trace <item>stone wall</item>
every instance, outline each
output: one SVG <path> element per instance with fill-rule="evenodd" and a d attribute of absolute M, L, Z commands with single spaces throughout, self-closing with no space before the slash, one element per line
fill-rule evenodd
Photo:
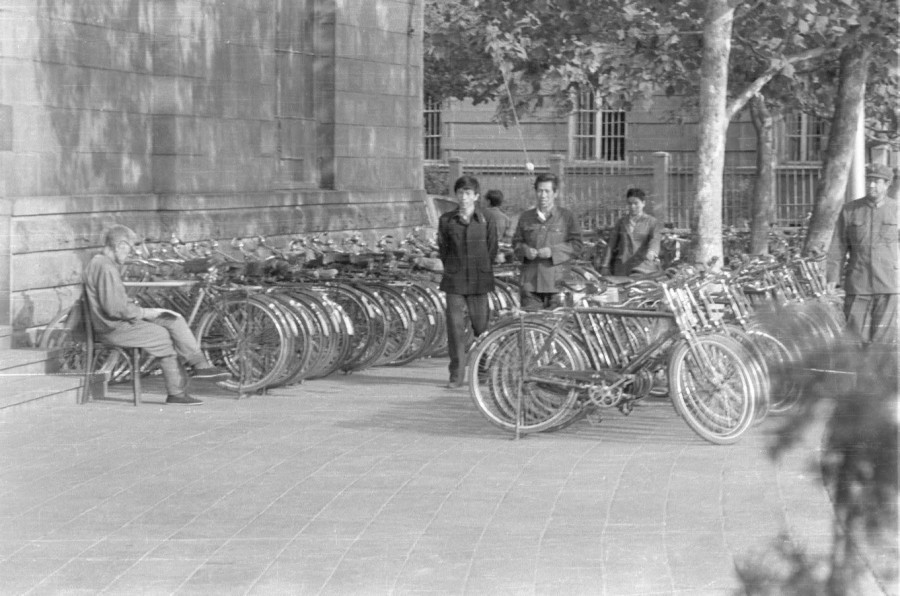
<path fill-rule="evenodd" d="M 421 166 L 421 94 L 422 0 L 93 0 L 25 0 L 0 5 L 0 242 L 9 237 L 0 248 L 0 314 L 21 331 L 40 326 L 75 299 L 82 266 L 99 245 L 105 225 L 122 222 L 150 238 L 219 239 L 259 234 L 285 242 L 292 234 L 358 232 L 371 238 L 387 233 L 402 235 L 414 226 L 427 224 Z"/>

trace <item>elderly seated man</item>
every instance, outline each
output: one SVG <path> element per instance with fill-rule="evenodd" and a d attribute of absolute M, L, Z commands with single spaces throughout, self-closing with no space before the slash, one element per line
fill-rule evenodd
<path fill-rule="evenodd" d="M 188 378 L 179 360 L 179 356 L 193 369 L 192 379 L 221 380 L 231 377 L 229 373 L 211 365 L 201 351 L 199 345 L 182 316 L 174 311 L 158 308 L 143 308 L 130 299 L 121 277 L 120 270 L 132 251 L 137 239 L 135 232 L 126 226 L 116 225 L 106 230 L 103 250 L 93 257 L 84 271 L 84 290 L 89 300 L 94 332 L 105 342 L 125 348 L 141 348 L 159 359 L 167 392 L 166 404 L 197 405 L 203 402 L 188 395 Z"/>

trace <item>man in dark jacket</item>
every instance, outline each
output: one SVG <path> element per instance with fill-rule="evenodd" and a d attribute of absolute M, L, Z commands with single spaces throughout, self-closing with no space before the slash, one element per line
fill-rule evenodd
<path fill-rule="evenodd" d="M 440 289 L 446 293 L 446 314 L 449 355 L 450 359 L 448 388 L 459 388 L 463 384 L 467 345 L 466 336 L 466 314 L 476 337 L 487 329 L 490 314 L 488 294 L 494 290 L 493 264 L 498 251 L 498 239 L 496 222 L 476 206 L 480 191 L 478 180 L 470 176 L 462 176 L 454 183 L 454 192 L 459 204 L 458 209 L 444 214 L 439 219 L 437 237 L 440 257 L 444 268 Z"/>

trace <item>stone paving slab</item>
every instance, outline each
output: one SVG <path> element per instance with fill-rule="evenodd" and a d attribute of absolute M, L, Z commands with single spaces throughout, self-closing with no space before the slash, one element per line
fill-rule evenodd
<path fill-rule="evenodd" d="M 517 441 L 485 422 L 464 390 L 444 390 L 445 359 L 321 379 L 241 400 L 212 386 L 195 386 L 203 407 L 165 407 L 158 379 L 145 382 L 145 405 L 132 407 L 128 386 L 113 390 L 113 401 L 24 412 L 4 419 L 0 427 L 0 594 L 584 594 L 615 595 L 740 593 L 735 564 L 768 549 L 781 531 L 815 554 L 830 548 L 832 515 L 829 499 L 810 465 L 818 453 L 820 426 L 801 447 L 775 463 L 765 455 L 771 424 L 758 425 L 736 446 L 713 446 L 695 436 L 665 400 L 648 401 L 626 417 L 612 410 L 598 426 L 583 421 L 555 433 L 532 435 Z"/>

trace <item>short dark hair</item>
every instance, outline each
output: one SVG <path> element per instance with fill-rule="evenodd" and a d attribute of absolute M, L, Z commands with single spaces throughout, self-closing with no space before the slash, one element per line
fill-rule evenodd
<path fill-rule="evenodd" d="M 626 194 L 626 199 L 634 197 L 644 202 L 646 201 L 646 194 L 642 189 L 638 188 L 629 188 Z"/>
<path fill-rule="evenodd" d="M 485 198 L 492 207 L 498 207 L 502 205 L 504 200 L 504 196 L 502 191 L 495 189 L 491 189 L 485 194 Z"/>
<path fill-rule="evenodd" d="M 474 176 L 464 175 L 457 179 L 452 190 L 455 194 L 460 189 L 464 190 L 469 189 L 473 190 L 476 194 L 480 194 L 480 186 L 478 180 Z"/>
<path fill-rule="evenodd" d="M 558 177 L 554 174 L 550 173 L 541 173 L 536 176 L 534 184 L 534 189 L 537 190 L 539 184 L 546 182 L 551 182 L 553 187 L 553 191 L 557 191 L 559 186 L 559 181 Z"/>

